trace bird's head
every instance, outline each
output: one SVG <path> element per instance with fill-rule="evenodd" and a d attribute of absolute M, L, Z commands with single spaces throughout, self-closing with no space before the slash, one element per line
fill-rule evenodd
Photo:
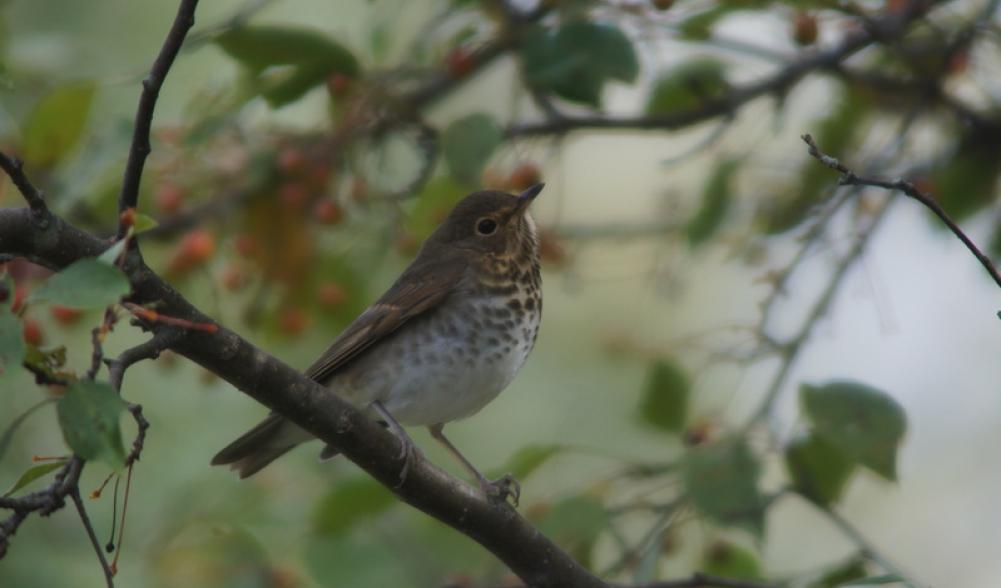
<path fill-rule="evenodd" d="M 439 246 L 482 253 L 495 258 L 517 259 L 527 255 L 534 257 L 538 247 L 535 224 L 528 212 L 530 205 L 542 190 L 545 184 L 539 183 L 517 195 L 496 191 L 479 191 L 468 195 L 457 204 L 444 221 L 428 239 L 427 245 L 434 247 Z"/>

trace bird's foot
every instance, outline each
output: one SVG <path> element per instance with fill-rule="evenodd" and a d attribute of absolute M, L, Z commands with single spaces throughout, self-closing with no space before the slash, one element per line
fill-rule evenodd
<path fill-rule="evenodd" d="M 406 432 L 401 429 L 396 435 L 401 444 L 400 452 L 395 458 L 404 461 L 399 476 L 399 480 L 397 484 L 394 488 L 400 488 L 405 482 L 410 468 L 416 457 L 417 452 L 419 451 L 413 441 Z"/>
<path fill-rule="evenodd" d="M 510 497 L 512 506 L 517 507 L 519 503 L 521 489 L 520 484 L 511 474 L 506 474 L 494 481 L 490 481 L 483 477 L 480 478 L 480 487 L 488 499 L 502 502 L 506 502 Z"/>

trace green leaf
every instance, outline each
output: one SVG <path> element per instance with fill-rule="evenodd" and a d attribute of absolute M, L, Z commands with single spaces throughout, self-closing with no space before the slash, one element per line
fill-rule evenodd
<path fill-rule="evenodd" d="M 762 580 L 761 568 L 756 555 L 750 551 L 732 543 L 717 540 L 704 551 L 699 568 L 702 573 L 716 576 L 749 580 Z"/>
<path fill-rule="evenodd" d="M 799 493 L 820 505 L 825 506 L 838 501 L 854 470 L 855 464 L 829 443 L 820 437 L 811 434 L 797 439 L 788 445 L 785 451 L 785 462 L 794 486 Z"/>
<path fill-rule="evenodd" d="M 960 221 L 981 210 L 995 200 L 997 186 L 1001 168 L 997 163 L 997 153 L 1001 151 L 1001 142 L 989 133 L 970 133 L 961 139 L 947 162 L 931 176 L 931 183 L 937 200 L 954 220 Z M 939 221 L 935 218 L 935 225 L 940 225 Z"/>
<path fill-rule="evenodd" d="M 319 63 L 317 64 L 307 64 L 283 70 L 271 75 L 262 76 L 259 80 L 259 92 L 272 108 L 279 108 L 293 102 L 301 97 L 313 88 L 325 82 L 332 73 L 327 64 Z"/>
<path fill-rule="evenodd" d="M 410 559 L 394 552 L 387 544 L 386 538 L 370 533 L 355 533 L 350 536 L 336 537 L 321 535 L 309 538 L 305 551 L 305 562 L 315 585 L 330 587 L 371 588 L 404 587 L 421 586 L 420 582 L 415 581 L 413 572 L 409 573 L 407 564 Z M 244 586 L 268 586 L 268 580 L 258 579 L 257 584 L 245 584 Z M 411 565 L 421 566 L 422 561 Z M 423 567 L 416 568 L 424 571 Z"/>
<path fill-rule="evenodd" d="M 1 306 L 0 311 L 0 382 L 21 371 L 26 352 L 26 348 L 22 335 L 22 324 L 16 315 L 12 314 L 6 306 Z M 9 296 L 14 297 L 13 288 Z"/>
<path fill-rule="evenodd" d="M 342 534 L 357 524 L 380 514 L 397 502 L 390 492 L 372 479 L 367 477 L 359 477 L 348 480 L 339 481 L 333 489 L 318 502 L 314 517 L 316 533 L 332 535 Z"/>
<path fill-rule="evenodd" d="M 18 479 L 14 484 L 3 496 L 8 497 L 35 480 L 40 478 L 53 471 L 57 470 L 65 465 L 66 460 L 60 460 L 36 465 L 26 470 Z"/>
<path fill-rule="evenodd" d="M 866 560 L 860 557 L 854 557 L 846 561 L 829 570 L 816 580 L 809 584 L 809 588 L 837 588 L 841 586 L 850 585 L 856 580 L 868 577 Z"/>
<path fill-rule="evenodd" d="M 672 360 L 661 359 L 654 362 L 649 369 L 643 398 L 640 407 L 640 414 L 644 421 L 662 430 L 677 433 L 683 429 L 687 418 L 690 384 L 681 366 Z"/>
<path fill-rule="evenodd" d="M 645 108 L 648 115 L 663 115 L 698 108 L 721 98 L 729 91 L 729 84 L 726 78 L 726 65 L 717 59 L 706 57 L 696 57 L 662 73 L 654 83 Z"/>
<path fill-rule="evenodd" d="M 763 534 L 765 501 L 758 487 L 761 469 L 758 461 L 742 439 L 733 439 L 693 449 L 685 456 L 681 473 L 687 496 L 695 507 L 711 520 L 717 523 L 742 527 L 759 537 Z"/>
<path fill-rule="evenodd" d="M 134 223 L 132 228 L 134 236 L 150 230 L 158 226 L 158 222 L 153 218 L 145 214 L 140 213 L 136 213 Z"/>
<path fill-rule="evenodd" d="M 335 74 L 342 74 L 351 77 L 359 76 L 360 67 L 356 58 L 347 48 L 318 31 L 300 28 L 273 26 L 244 27 L 227 31 L 216 37 L 215 41 L 225 52 L 248 68 L 255 76 L 258 92 L 275 108 L 291 103 Z M 278 67 L 280 71 L 270 71 Z"/>
<path fill-rule="evenodd" d="M 99 261 L 107 265 L 115 266 L 127 243 L 127 239 L 121 239 L 116 242 L 97 257 Z"/>
<path fill-rule="evenodd" d="M 107 383 L 88 380 L 80 380 L 69 385 L 64 395 L 57 403 L 57 415 L 66 442 L 76 455 L 84 459 L 102 461 L 117 470 L 124 465 L 125 453 L 119 423 L 119 416 L 126 405 L 112 387 Z"/>
<path fill-rule="evenodd" d="M 521 448 L 509 459 L 498 475 L 509 473 L 518 480 L 524 480 L 551 458 L 565 450 L 565 446 L 558 444 L 550 444 L 546 445 L 532 445 Z"/>
<path fill-rule="evenodd" d="M 20 426 L 34 413 L 39 409 L 53 401 L 51 398 L 46 398 L 30 407 L 13 420 L 9 424 L 0 436 L 0 458 L 1 460 L 9 447 L 14 435 Z"/>
<path fill-rule="evenodd" d="M 732 12 L 744 8 L 735 2 L 717 3 L 711 8 L 695 14 L 683 20 L 679 27 L 681 38 L 688 40 L 705 40 L 711 37 L 712 33 L 712 29 L 720 19 Z"/>
<path fill-rule="evenodd" d="M 577 495 L 565 499 L 554 504 L 538 523 L 540 530 L 568 551 L 584 566 L 588 568 L 593 549 L 598 537 L 608 526 L 608 515 L 601 501 L 593 496 Z"/>
<path fill-rule="evenodd" d="M 348 49 L 319 31 L 302 28 L 275 26 L 248 26 L 225 31 L 215 38 L 215 42 L 229 55 L 251 70 L 258 72 L 273 66 L 322 63 L 326 64 L 330 73 L 341 73 L 352 76 L 358 75 L 359 65 L 356 58 Z"/>
<path fill-rule="evenodd" d="M 631 41 L 616 26 L 583 21 L 571 21 L 553 32 L 538 26 L 527 34 L 522 45 L 521 54 L 526 81 L 531 85 L 544 91 L 552 92 L 563 98 L 597 107 L 600 103 L 601 93 L 605 83 L 613 79 L 632 84 L 639 72 L 639 64 Z"/>
<path fill-rule="evenodd" d="M 37 301 L 44 300 L 56 304 L 82 309 L 93 309 L 104 308 L 118 302 L 121 297 L 129 293 L 130 289 L 129 282 L 120 269 L 95 258 L 84 258 L 75 262 L 50 278 L 30 294 L 29 301 Z"/>
<path fill-rule="evenodd" d="M 713 36 L 713 29 L 722 18 L 734 12 L 741 10 L 752 10 L 764 8 L 772 0 L 728 0 L 724 2 L 716 2 L 712 8 L 698 13 L 683 20 L 679 28 L 683 39 L 703 41 Z M 796 0 L 796 6 L 801 7 L 809 3 L 805 0 Z"/>
<path fill-rule="evenodd" d="M 700 209 L 685 227 L 690 246 L 697 247 L 710 239 L 722 224 L 731 206 L 733 177 L 740 165 L 740 160 L 726 159 L 716 164 L 703 191 Z"/>
<path fill-rule="evenodd" d="M 444 156 L 452 176 L 458 180 L 470 184 L 478 184 L 482 171 L 490 157 L 503 140 L 503 133 L 499 125 L 490 115 L 478 113 L 466 116 L 453 122 L 446 128 L 443 138 L 443 148 Z"/>
<path fill-rule="evenodd" d="M 96 86 L 91 82 L 77 82 L 55 88 L 39 102 L 29 116 L 23 130 L 23 157 L 27 165 L 42 167 L 54 164 L 73 149 L 82 137 L 89 116 Z"/>
<path fill-rule="evenodd" d="M 881 391 L 859 383 L 844 381 L 835 381 L 820 386 L 802 385 L 800 395 L 803 410 L 814 425 L 814 432 L 842 454 L 889 480 L 896 480 L 896 458 L 897 450 L 906 430 L 906 417 L 903 409 L 892 397 Z"/>

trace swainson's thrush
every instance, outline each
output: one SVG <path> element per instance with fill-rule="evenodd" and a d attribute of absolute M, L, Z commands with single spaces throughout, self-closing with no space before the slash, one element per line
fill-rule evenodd
<path fill-rule="evenodd" d="M 408 460 L 413 446 L 400 425 L 423 425 L 475 476 L 483 491 L 491 496 L 517 495 L 517 482 L 508 477 L 491 484 L 443 435 L 444 424 L 477 413 L 510 383 L 534 346 L 541 318 L 542 295 L 536 229 L 527 209 L 544 186 L 538 183 L 518 196 L 496 191 L 479 191 L 464 198 L 426 241 L 413 261 L 384 295 L 352 322 L 305 374 L 360 408 L 371 408 L 400 438 Z M 275 412 L 213 457 L 212 465 L 230 464 L 243 478 L 252 475 L 294 447 L 314 437 Z M 327 445 L 320 457 L 336 456 L 337 449 Z"/>

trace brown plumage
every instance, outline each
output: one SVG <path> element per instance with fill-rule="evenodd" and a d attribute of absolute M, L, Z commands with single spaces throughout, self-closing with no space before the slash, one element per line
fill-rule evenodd
<path fill-rule="evenodd" d="M 533 346 L 541 314 L 541 285 L 534 223 L 526 210 L 542 188 L 541 183 L 518 196 L 494 191 L 475 192 L 461 201 L 427 240 L 416 257 L 385 294 L 357 318 L 304 373 L 362 408 L 370 407 L 399 434 L 406 436 L 396 423 L 424 425 L 474 473 L 486 491 L 503 495 L 506 489 L 489 484 L 440 432 L 445 423 L 475 413 L 509 383 Z M 254 474 L 283 453 L 313 437 L 275 413 L 215 455 L 213 465 L 230 464 L 244 477 Z M 336 456 L 336 449 L 327 447 L 322 457 Z"/>

